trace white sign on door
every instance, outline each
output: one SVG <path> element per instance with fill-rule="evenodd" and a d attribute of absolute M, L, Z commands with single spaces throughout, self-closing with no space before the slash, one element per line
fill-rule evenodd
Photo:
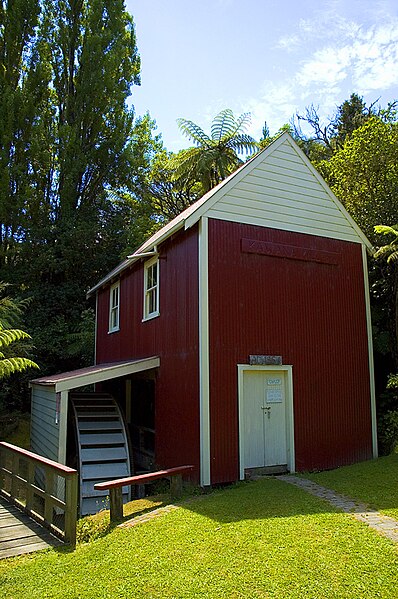
<path fill-rule="evenodd" d="M 280 403 L 284 400 L 283 399 L 282 389 L 267 389 L 266 392 L 266 402 L 269 403 Z"/>

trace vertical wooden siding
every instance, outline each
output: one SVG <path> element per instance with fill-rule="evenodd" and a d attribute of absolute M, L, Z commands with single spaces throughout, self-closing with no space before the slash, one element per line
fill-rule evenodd
<path fill-rule="evenodd" d="M 127 359 L 136 359 L 156 355 L 160 355 L 160 366 L 156 380 L 156 407 L 155 411 L 156 445 L 156 456 L 159 466 L 171 467 L 187 463 L 197 465 L 194 476 L 199 477 L 199 413 L 198 334 L 198 236 L 196 227 L 189 231 L 179 233 L 176 238 L 170 239 L 160 247 L 160 316 L 143 323 L 143 262 L 136 263 L 130 271 L 122 276 L 120 288 L 120 332 L 108 334 L 109 286 L 98 293 L 97 364 Z"/>
<path fill-rule="evenodd" d="M 371 421 L 367 339 L 361 248 L 359 244 L 278 230 L 209 219 L 209 304 L 210 354 L 211 468 L 213 483 L 236 480 L 238 474 L 237 363 L 247 363 L 249 354 L 283 355 L 283 364 L 293 364 L 296 469 L 301 470 L 330 468 L 369 458 L 372 454 Z M 242 238 L 288 245 L 335 253 L 336 265 L 290 259 L 241 251 Z"/>

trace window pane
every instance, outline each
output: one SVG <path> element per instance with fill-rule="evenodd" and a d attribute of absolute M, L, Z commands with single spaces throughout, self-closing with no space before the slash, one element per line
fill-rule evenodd
<path fill-rule="evenodd" d="M 148 304 L 149 302 L 148 310 L 150 314 L 156 311 L 156 289 L 154 289 L 148 292 Z"/>

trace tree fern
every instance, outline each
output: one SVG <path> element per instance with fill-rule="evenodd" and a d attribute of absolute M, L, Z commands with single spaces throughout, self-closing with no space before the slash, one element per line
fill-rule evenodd
<path fill-rule="evenodd" d="M 203 129 L 191 121 L 179 118 L 177 122 L 182 133 L 196 145 L 175 157 L 175 179 L 194 176 L 201 184 L 205 193 L 234 171 L 242 162 L 237 154 L 250 154 L 258 149 L 258 145 L 254 139 L 245 132 L 250 123 L 250 114 L 246 112 L 236 119 L 230 109 L 225 109 L 216 115 L 211 126 L 211 138 L 206 134 Z"/>
<path fill-rule="evenodd" d="M 25 357 L 17 357 L 8 355 L 9 351 L 9 346 L 16 342 L 27 339 L 31 339 L 30 335 L 19 329 L 5 329 L 1 323 L 0 326 L 0 379 L 4 378 L 16 372 L 21 372 L 29 368 L 40 368 L 37 364 L 31 360 Z"/>

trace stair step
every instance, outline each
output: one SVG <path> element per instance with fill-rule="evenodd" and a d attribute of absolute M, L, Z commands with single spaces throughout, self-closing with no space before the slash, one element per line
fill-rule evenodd
<path fill-rule="evenodd" d="M 129 452 L 126 431 L 120 410 L 115 400 L 110 396 L 105 394 L 100 397 L 96 396 L 83 395 L 72 396 L 72 400 L 78 436 L 80 468 L 80 515 L 85 515 L 96 512 L 107 507 L 107 498 L 109 491 L 95 491 L 93 487 L 95 483 L 131 476 Z M 123 487 L 123 498 L 124 502 L 129 500 L 131 493 L 130 487 Z"/>
<path fill-rule="evenodd" d="M 127 477 L 130 475 L 128 466 L 125 461 L 123 462 L 119 462 L 96 464 L 83 464 L 81 468 L 81 475 L 84 481 L 86 480 L 101 479 L 104 481 L 108 480 L 110 477 L 115 478 L 122 478 Z"/>
<path fill-rule="evenodd" d="M 98 434 L 92 433 L 80 434 L 80 442 L 82 446 L 108 445 L 124 443 L 125 438 L 122 432 L 111 432 L 113 433 L 102 434 Z"/>
<path fill-rule="evenodd" d="M 113 420 L 103 421 L 99 422 L 94 420 L 86 421 L 80 421 L 79 419 L 78 424 L 79 431 L 99 430 L 103 431 L 115 429 L 118 430 L 122 430 L 122 425 L 120 420 Z"/>
<path fill-rule="evenodd" d="M 126 452 L 126 447 L 123 445 L 115 447 L 114 445 L 108 447 L 81 448 L 81 459 L 83 463 L 92 462 L 108 461 L 117 460 L 126 460 L 127 457 Z"/>

